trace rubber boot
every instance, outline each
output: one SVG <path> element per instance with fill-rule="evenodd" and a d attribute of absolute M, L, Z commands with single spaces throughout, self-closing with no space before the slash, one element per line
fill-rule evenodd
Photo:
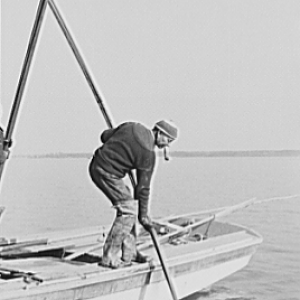
<path fill-rule="evenodd" d="M 131 262 L 135 256 L 136 252 L 135 241 L 134 235 L 130 234 L 124 239 L 122 246 L 122 258 L 121 256 L 122 261 L 123 261 L 127 263 Z"/>
<path fill-rule="evenodd" d="M 149 256 L 147 256 L 138 251 L 136 245 L 136 239 L 133 230 L 132 230 L 128 236 L 124 239 L 122 246 L 122 260 L 127 263 L 135 262 L 140 263 L 150 262 L 153 259 Z"/>
<path fill-rule="evenodd" d="M 119 254 L 123 244 L 124 240 L 129 234 L 134 222 L 134 216 L 130 215 L 123 215 L 119 216 L 117 215 L 110 231 L 105 242 L 103 249 L 103 255 L 102 260 L 100 264 L 101 265 L 106 267 L 117 268 L 123 267 L 130 264 L 131 260 L 129 261 L 124 261 L 120 259 Z"/>

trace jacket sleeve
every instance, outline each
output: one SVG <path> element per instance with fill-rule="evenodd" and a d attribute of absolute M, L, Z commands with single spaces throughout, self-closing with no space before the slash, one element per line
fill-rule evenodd
<path fill-rule="evenodd" d="M 148 201 L 150 193 L 150 186 L 152 174 L 152 169 L 151 171 L 147 170 L 137 170 L 137 185 L 135 189 L 135 198 L 140 201 Z"/>
<path fill-rule="evenodd" d="M 139 204 L 138 205 L 138 218 L 141 223 L 143 223 L 142 219 L 147 218 L 148 218 L 149 204 L 150 186 L 153 170 L 137 170 L 137 185 L 135 189 L 135 199 L 137 199 Z"/>
<path fill-rule="evenodd" d="M 114 134 L 115 130 L 116 129 L 106 129 L 108 130 L 104 130 L 102 133 L 100 138 L 102 143 L 104 143 L 108 141 L 110 137 Z"/>

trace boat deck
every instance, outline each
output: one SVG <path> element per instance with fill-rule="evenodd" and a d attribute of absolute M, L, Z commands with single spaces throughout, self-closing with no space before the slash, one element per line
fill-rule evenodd
<path fill-rule="evenodd" d="M 140 227 L 137 243 L 138 247 L 143 253 L 150 255 L 154 260 L 150 263 L 134 263 L 130 266 L 114 270 L 97 265 L 101 259 L 103 243 L 108 229 L 96 227 L 87 229 L 49 234 L 46 239 L 44 235 L 37 235 L 25 238 L 8 240 L 2 239 L 0 246 L 0 293 L 9 295 L 5 299 L 19 299 L 10 297 L 19 291 L 19 295 L 24 295 L 23 290 L 31 289 L 33 293 L 41 293 L 45 290 L 70 289 L 81 289 L 85 285 L 91 286 L 96 285 L 98 293 L 110 295 L 109 289 L 128 290 L 130 285 L 136 288 L 144 285 L 151 275 L 151 283 L 160 282 L 165 280 L 158 257 L 149 234 Z M 213 219 L 207 222 L 207 214 L 199 214 L 195 217 L 177 217 L 156 221 L 156 229 L 161 250 L 164 254 L 166 263 L 174 277 L 188 277 L 192 274 L 216 268 L 220 265 L 243 259 L 249 260 L 262 239 L 258 234 L 242 226 L 220 222 Z"/>

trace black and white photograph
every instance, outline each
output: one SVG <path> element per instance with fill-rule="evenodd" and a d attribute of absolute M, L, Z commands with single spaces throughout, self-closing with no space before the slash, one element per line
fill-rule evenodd
<path fill-rule="evenodd" d="M 1 27 L 0 81 L 0 300 L 300 300 L 300 1 L 296 0 L 53 0 L 0 0 Z"/>

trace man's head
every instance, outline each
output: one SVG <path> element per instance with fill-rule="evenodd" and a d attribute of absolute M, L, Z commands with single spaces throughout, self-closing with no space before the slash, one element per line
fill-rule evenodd
<path fill-rule="evenodd" d="M 164 120 L 162 120 L 154 124 L 153 131 L 155 135 L 155 143 L 158 148 L 163 149 L 164 149 L 165 159 L 167 160 L 169 159 L 167 151 L 170 143 L 176 139 L 177 139 L 178 135 L 178 130 L 174 124 L 172 122 Z"/>

